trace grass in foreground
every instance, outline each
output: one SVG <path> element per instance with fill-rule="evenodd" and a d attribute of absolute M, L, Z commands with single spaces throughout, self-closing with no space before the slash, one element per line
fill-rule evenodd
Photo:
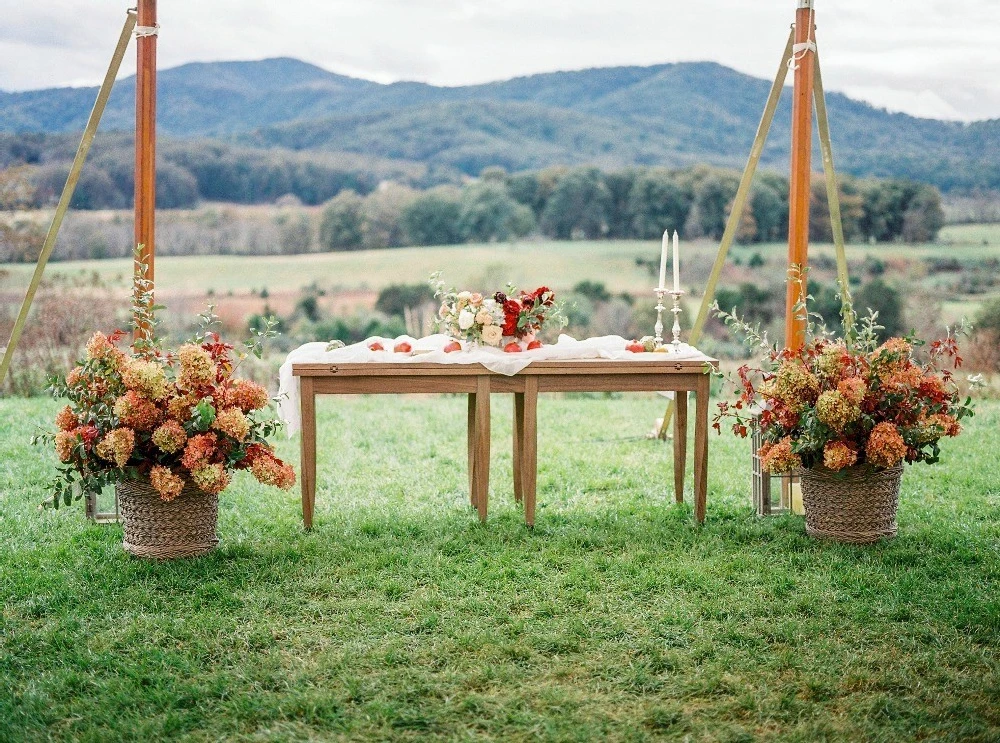
<path fill-rule="evenodd" d="M 421 740 L 993 740 L 1000 738 L 1000 490 L 993 460 L 1000 443 L 1000 405 L 984 405 L 967 435 L 948 446 L 943 466 L 913 468 L 904 475 L 898 539 L 869 549 L 812 542 L 798 517 L 759 519 L 749 513 L 747 444 L 727 436 L 711 439 L 709 517 L 703 529 L 692 525 L 690 508 L 671 504 L 669 447 L 641 439 L 663 401 L 646 396 L 551 398 L 542 400 L 538 525 L 527 531 L 511 497 L 508 401 L 496 396 L 491 521 L 481 527 L 467 506 L 463 398 L 362 398 L 321 403 L 319 499 L 316 530 L 302 533 L 296 493 L 272 493 L 243 478 L 222 500 L 220 550 L 202 559 L 161 564 L 138 561 L 121 552 L 121 528 L 89 526 L 79 510 L 38 513 L 52 460 L 27 444 L 34 425 L 50 420 L 56 406 L 48 400 L 0 400 L 0 740 L 301 740 L 328 739 Z M 297 443 L 282 443 L 283 455 L 297 458 Z"/>

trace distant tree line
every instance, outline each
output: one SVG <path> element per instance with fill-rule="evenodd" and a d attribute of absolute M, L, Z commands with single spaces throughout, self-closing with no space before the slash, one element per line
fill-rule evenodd
<path fill-rule="evenodd" d="M 303 204 L 314 205 L 324 203 L 344 189 L 367 194 L 377 184 L 375 173 L 344 166 L 336 157 L 315 153 L 307 154 L 285 150 L 244 148 L 209 140 L 184 141 L 164 140 L 158 148 L 156 204 L 162 208 L 190 208 L 203 200 L 250 204 L 271 203 L 283 197 L 292 197 Z M 0 135 L 0 172 L 16 172 L 28 194 L 19 194 L 20 201 L 28 208 L 51 206 L 57 202 L 68 174 L 74 152 L 67 137 L 40 135 Z M 71 206 L 83 210 L 129 208 L 134 192 L 134 161 L 132 138 L 112 133 L 99 141 L 82 171 Z"/>
<path fill-rule="evenodd" d="M 400 186 L 385 186 L 364 197 L 352 191 L 343 191 L 324 206 L 319 231 L 320 249 L 331 251 L 468 242 L 503 241 L 536 233 L 555 239 L 651 239 L 675 228 L 687 237 L 721 238 L 741 178 L 738 171 L 699 166 L 685 169 L 635 168 L 606 172 L 593 167 L 557 168 L 510 174 L 497 167 L 485 169 L 478 179 L 462 187 L 442 186 L 419 192 Z M 838 185 L 844 233 L 847 240 L 926 242 L 935 239 L 944 222 L 940 194 L 934 187 L 912 181 L 841 178 Z M 737 238 L 743 244 L 787 239 L 788 209 L 788 179 L 765 172 L 757 178 L 739 223 Z M 825 181 L 818 177 L 811 187 L 811 238 L 820 242 L 832 239 Z"/>

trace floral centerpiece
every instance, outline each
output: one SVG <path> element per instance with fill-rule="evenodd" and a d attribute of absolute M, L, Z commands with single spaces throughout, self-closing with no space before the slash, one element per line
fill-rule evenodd
<path fill-rule="evenodd" d="M 532 292 L 520 291 L 510 284 L 506 292 L 497 291 L 492 295 L 446 288 L 438 272 L 431 276 L 431 283 L 435 291 L 435 298 L 441 302 L 436 322 L 438 328 L 457 341 L 464 341 L 472 345 L 503 346 L 506 351 L 522 351 L 522 345 L 530 350 L 542 346 L 535 336 L 546 322 L 560 326 L 565 325 L 565 316 L 551 289 L 542 286 Z"/>
<path fill-rule="evenodd" d="M 130 548 L 128 510 L 122 499 L 122 485 L 140 488 L 146 494 L 166 504 L 192 500 L 206 495 L 215 504 L 218 495 L 230 484 L 233 471 L 248 470 L 259 482 L 288 490 L 296 482 L 293 468 L 278 458 L 267 440 L 282 424 L 264 413 L 271 402 L 265 387 L 234 375 L 246 352 L 234 359 L 234 348 L 209 329 L 217 321 L 211 309 L 201 316 L 201 329 L 193 339 L 173 351 L 163 349 L 154 334 L 153 309 L 141 292 L 134 306 L 136 327 L 143 330 L 130 352 L 118 347 L 126 334 L 96 332 L 87 344 L 85 356 L 65 379 L 53 378 L 50 388 L 55 397 L 69 400 L 56 417 L 57 431 L 35 438 L 52 444 L 60 463 L 52 503 L 56 506 L 115 483 L 126 524 L 126 548 Z M 263 339 L 275 334 L 269 323 L 247 343 L 247 351 L 259 356 Z M 140 545 L 132 542 L 133 552 L 141 553 Z"/>
<path fill-rule="evenodd" d="M 758 329 L 715 307 L 716 314 L 746 338 L 751 346 L 764 353 L 760 366 L 742 365 L 735 373 L 736 398 L 721 402 L 713 426 L 720 431 L 722 419 L 731 419 L 733 432 L 743 437 L 758 426 L 763 443 L 758 452 L 763 470 L 773 474 L 800 473 L 809 532 L 817 535 L 838 537 L 850 531 L 810 523 L 810 504 L 818 508 L 817 487 L 824 483 L 834 494 L 833 511 L 843 510 L 851 496 L 846 485 L 852 482 L 887 482 L 890 492 L 894 480 L 896 498 L 903 463 L 938 462 L 941 438 L 959 435 L 962 419 L 973 414 L 971 399 L 962 400 L 952 370 L 962 366 L 955 332 L 949 329 L 945 337 L 928 345 L 915 338 L 891 338 L 879 344 L 876 312 L 857 324 L 848 294 L 844 291 L 843 338 L 835 338 L 811 318 L 807 325 L 807 341 L 800 349 L 774 347 Z M 895 533 L 895 504 L 893 500 L 890 523 L 852 541 L 866 541 Z"/>

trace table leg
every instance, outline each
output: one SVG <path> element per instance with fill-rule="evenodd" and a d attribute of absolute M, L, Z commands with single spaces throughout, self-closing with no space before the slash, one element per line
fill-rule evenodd
<path fill-rule="evenodd" d="M 524 393 L 515 392 L 513 396 L 514 400 L 514 410 L 512 423 L 513 435 L 513 480 L 515 501 L 521 503 L 523 499 L 522 460 L 522 442 L 524 434 Z"/>
<path fill-rule="evenodd" d="M 694 452 L 695 510 L 695 519 L 700 524 L 704 522 L 706 513 L 708 462 L 708 415 L 710 375 L 704 374 L 698 378 L 696 394 L 696 414 Z"/>
<path fill-rule="evenodd" d="M 684 487 L 686 463 L 688 391 L 675 391 L 674 440 L 673 444 L 674 454 L 674 481 L 675 499 L 677 503 L 684 503 Z"/>
<path fill-rule="evenodd" d="M 475 450 L 476 418 L 476 394 L 471 392 L 468 396 L 467 426 L 468 479 L 470 498 L 470 504 L 472 508 L 476 508 L 475 473 L 475 469 L 476 463 L 474 454 Z"/>
<path fill-rule="evenodd" d="M 538 381 L 536 376 L 525 376 L 525 391 L 521 416 L 521 484 L 523 499 L 526 525 L 533 528 L 535 517 L 537 474 L 537 415 Z"/>
<path fill-rule="evenodd" d="M 472 492 L 475 505 L 478 510 L 480 520 L 485 522 L 487 517 L 490 457 L 490 384 L 489 377 L 485 375 L 477 376 L 477 391 L 475 397 L 475 408 L 474 427 L 475 431 L 473 459 L 474 459 Z"/>
<path fill-rule="evenodd" d="M 312 528 L 315 499 L 316 475 L 316 424 L 314 383 L 312 377 L 300 377 L 300 410 L 301 416 L 300 471 L 300 485 L 304 528 L 308 530 Z"/>

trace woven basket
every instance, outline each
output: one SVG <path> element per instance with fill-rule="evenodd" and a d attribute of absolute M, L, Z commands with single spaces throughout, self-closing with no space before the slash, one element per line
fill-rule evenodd
<path fill-rule="evenodd" d="M 903 465 L 881 471 L 874 471 L 866 467 L 854 467 L 835 472 L 822 467 L 799 470 L 807 532 L 812 537 L 856 544 L 869 544 L 884 538 L 893 538 L 897 532 L 896 514 Z"/>
<path fill-rule="evenodd" d="M 116 490 L 123 526 L 123 546 L 126 551 L 138 557 L 158 559 L 169 559 L 191 557 L 204 554 L 217 547 L 218 496 L 204 492 L 188 484 L 174 501 L 163 501 L 147 481 L 128 480 L 116 483 Z"/>

